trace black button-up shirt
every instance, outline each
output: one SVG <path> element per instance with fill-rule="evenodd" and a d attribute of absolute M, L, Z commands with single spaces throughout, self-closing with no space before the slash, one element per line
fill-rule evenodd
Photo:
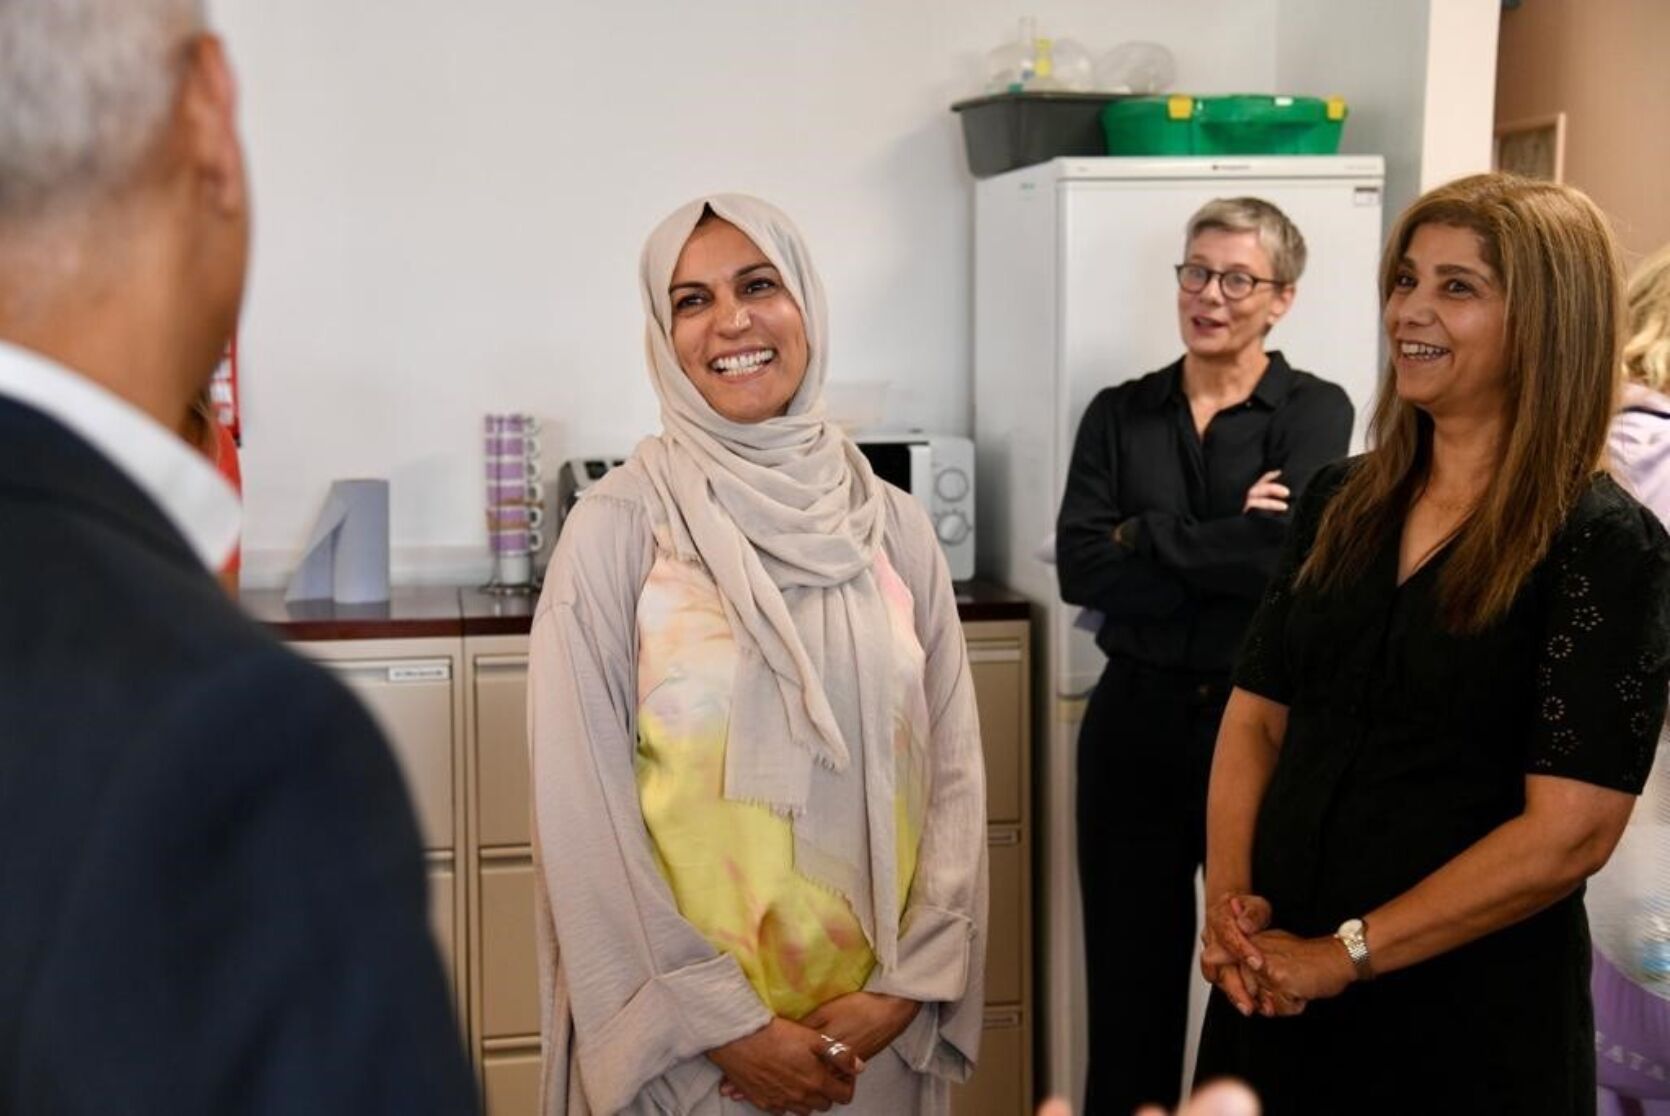
<path fill-rule="evenodd" d="M 1182 362 L 1100 392 L 1091 402 L 1080 424 L 1057 525 L 1058 576 L 1063 599 L 1106 615 L 1096 641 L 1105 653 L 1157 668 L 1227 673 L 1262 590 L 1275 567 L 1290 515 L 1243 511 L 1247 490 L 1266 472 L 1279 469 L 1293 508 L 1315 470 L 1347 452 L 1354 408 L 1341 387 L 1290 367 L 1279 352 L 1271 352 L 1265 373 L 1247 401 L 1218 412 L 1198 436 L 1182 385 Z M 1134 548 L 1114 542 L 1114 529 L 1129 518 L 1137 521 L 1125 530 Z"/>

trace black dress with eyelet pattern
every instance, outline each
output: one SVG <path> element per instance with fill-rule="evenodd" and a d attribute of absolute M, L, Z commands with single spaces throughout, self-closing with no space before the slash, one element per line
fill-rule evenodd
<path fill-rule="evenodd" d="M 1399 587 L 1395 533 L 1355 585 L 1325 593 L 1292 586 L 1326 505 L 1353 465 L 1349 461 L 1318 472 L 1301 504 L 1279 569 L 1248 632 L 1234 678 L 1237 686 L 1290 707 L 1287 736 L 1257 817 L 1252 886 L 1273 904 L 1275 926 L 1305 936 L 1321 936 L 1403 893 L 1523 809 L 1526 775 L 1557 776 L 1638 794 L 1650 767 L 1670 680 L 1670 539 L 1655 518 L 1604 475 L 1591 483 L 1506 617 L 1479 635 L 1452 636 L 1438 621 L 1436 588 L 1447 554 L 1442 551 Z M 1589 936 L 1580 890 L 1530 918 L 1421 964 L 1360 983 L 1290 1019 L 1242 1018 L 1219 992 L 1211 998 L 1196 1080 L 1231 1074 L 1255 1085 L 1270 1116 L 1353 1113 L 1566 1114 L 1594 1112 L 1594 1031 L 1589 993 Z"/>

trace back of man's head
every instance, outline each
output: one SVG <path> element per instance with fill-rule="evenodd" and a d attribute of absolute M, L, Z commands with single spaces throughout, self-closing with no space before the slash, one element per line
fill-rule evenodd
<path fill-rule="evenodd" d="M 219 40 L 207 31 L 204 0 L 0 0 L 0 339 L 30 348 L 104 385 L 171 427 L 177 427 L 235 327 L 246 270 L 249 226 L 248 199 L 231 70 Z"/>
<path fill-rule="evenodd" d="M 182 48 L 205 24 L 204 0 L 0 0 L 0 225 L 15 226 L 93 206 L 124 191 L 163 131 L 183 69 Z"/>

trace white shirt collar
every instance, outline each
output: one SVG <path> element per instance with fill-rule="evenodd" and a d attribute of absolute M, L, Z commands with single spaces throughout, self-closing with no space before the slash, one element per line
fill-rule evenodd
<path fill-rule="evenodd" d="M 157 503 L 209 570 L 218 570 L 229 557 L 237 541 L 241 516 L 239 501 L 231 486 L 200 453 L 144 412 L 93 381 L 33 351 L 0 340 L 0 394 L 42 412 L 82 437 L 113 463 Z"/>

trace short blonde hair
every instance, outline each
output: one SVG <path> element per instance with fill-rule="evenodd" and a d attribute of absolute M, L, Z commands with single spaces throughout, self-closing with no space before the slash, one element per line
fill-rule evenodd
<path fill-rule="evenodd" d="M 1305 269 L 1307 249 L 1302 234 L 1285 213 L 1272 203 L 1256 197 L 1214 198 L 1190 217 L 1186 230 L 1185 253 L 1200 232 L 1211 230 L 1256 233 L 1270 261 L 1273 274 L 1268 277 L 1287 285 L 1296 283 Z"/>
<path fill-rule="evenodd" d="M 1623 349 L 1623 363 L 1627 377 L 1661 393 L 1670 385 L 1670 246 L 1666 246 L 1642 264 L 1630 280 L 1627 299 L 1627 341 Z"/>

